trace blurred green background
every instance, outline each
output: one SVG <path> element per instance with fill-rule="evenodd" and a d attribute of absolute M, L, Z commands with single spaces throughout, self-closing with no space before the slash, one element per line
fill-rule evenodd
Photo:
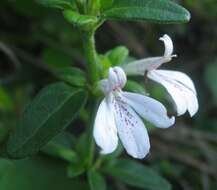
<path fill-rule="evenodd" d="M 162 55 L 164 50 L 163 44 L 157 39 L 165 33 L 171 36 L 174 42 L 175 52 L 179 57 L 162 67 L 183 71 L 188 74 L 193 80 L 197 89 L 200 108 L 195 117 L 190 118 L 188 114 L 177 119 L 175 126 L 166 130 L 151 130 L 151 141 L 152 147 L 150 155 L 142 163 L 149 165 L 172 183 L 174 190 L 217 190 L 217 184 L 217 4 L 216 0 L 180 0 L 176 2 L 181 4 L 191 12 L 192 16 L 190 23 L 178 25 L 162 25 L 138 22 L 134 23 L 128 22 L 123 23 L 113 22 L 107 22 L 97 31 L 96 38 L 98 52 L 102 54 L 118 45 L 123 45 L 129 48 L 131 56 L 138 58 Z M 53 67 L 61 67 L 65 65 L 73 65 L 83 69 L 85 65 L 84 55 L 82 49 L 81 38 L 78 32 L 68 23 L 64 19 L 61 12 L 57 10 L 47 9 L 39 5 L 33 0 L 0 0 L 0 144 L 11 128 L 15 126 L 25 106 L 43 86 L 56 80 L 51 71 Z M 56 159 L 50 160 L 42 153 L 32 158 L 19 161 L 14 161 L 13 165 L 3 158 L 0 163 L 0 190 L 32 190 L 39 189 L 43 190 L 70 189 L 88 189 L 85 180 L 81 178 L 70 179 L 66 177 L 65 165 Z M 150 81 L 145 86 L 146 90 L 154 97 L 167 104 L 169 99 L 164 89 L 157 85 L 151 85 Z M 71 125 L 75 125 L 72 132 L 76 137 L 83 129 L 82 123 L 79 119 Z M 136 189 L 117 182 L 112 182 L 117 190 Z M 3 144 L 0 148 L 4 149 Z"/>

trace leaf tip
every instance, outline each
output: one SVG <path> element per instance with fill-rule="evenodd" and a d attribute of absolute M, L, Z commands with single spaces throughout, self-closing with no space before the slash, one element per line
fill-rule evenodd
<path fill-rule="evenodd" d="M 190 12 L 186 9 L 186 15 L 185 13 L 186 21 L 187 22 L 189 22 L 191 20 L 191 16 Z"/>

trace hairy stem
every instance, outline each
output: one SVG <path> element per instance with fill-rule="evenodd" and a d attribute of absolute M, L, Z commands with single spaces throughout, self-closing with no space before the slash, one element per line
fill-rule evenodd
<path fill-rule="evenodd" d="M 99 63 L 95 46 L 95 41 L 94 36 L 95 30 L 91 30 L 93 31 L 87 31 L 83 33 L 83 45 L 85 53 L 86 59 L 87 59 L 87 63 L 86 67 L 89 80 L 89 83 L 91 87 L 91 89 L 93 89 L 96 82 L 98 82 L 99 78 L 98 72 L 97 68 Z M 93 134 L 93 130 L 94 120 L 96 112 L 97 100 L 92 94 L 90 98 L 91 98 L 91 110 L 92 108 L 91 113 L 89 119 L 89 127 L 87 133 L 88 133 L 87 138 L 88 153 L 87 154 L 87 167 L 90 168 L 92 167 L 94 156 L 94 147 Z"/>
<path fill-rule="evenodd" d="M 95 46 L 94 31 L 89 31 L 91 32 L 85 32 L 83 35 L 83 44 L 87 61 L 87 70 L 89 78 L 89 81 L 92 86 L 97 82 L 99 78 L 97 69 L 97 65 L 99 61 L 98 60 Z"/>

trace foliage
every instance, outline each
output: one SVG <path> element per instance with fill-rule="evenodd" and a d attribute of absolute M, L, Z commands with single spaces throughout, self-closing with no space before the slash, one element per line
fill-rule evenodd
<path fill-rule="evenodd" d="M 0 189 L 7 190 L 31 190 L 40 189 L 44 190 L 71 189 L 89 189 L 93 190 L 118 189 L 133 189 L 168 190 L 173 188 L 178 189 L 216 189 L 217 168 L 216 161 L 217 156 L 216 149 L 217 144 L 216 127 L 217 122 L 216 115 L 217 90 L 216 83 L 217 69 L 216 65 L 217 41 L 216 15 L 217 9 L 215 0 L 192 1 L 188 0 L 179 1 L 184 7 L 170 0 L 42 0 L 30 1 L 26 0 L 14 1 L 1 0 L 0 5 L 0 20 L 2 27 L 0 34 L 0 83 Z M 133 160 L 126 156 L 121 145 L 114 153 L 107 155 L 101 155 L 94 144 L 92 136 L 92 128 L 96 110 L 102 95 L 97 86 L 98 79 L 106 77 L 108 68 L 112 66 L 124 65 L 136 57 L 153 55 L 162 51 L 162 47 L 155 46 L 157 37 L 163 33 L 169 33 L 174 36 L 176 44 L 176 53 L 181 56 L 175 62 L 181 62 L 180 67 L 193 75 L 198 88 L 201 110 L 196 119 L 190 121 L 186 118 L 179 120 L 177 126 L 167 131 L 155 130 L 150 124 L 146 124 L 152 133 L 151 139 L 153 146 L 148 158 L 140 162 Z M 143 83 L 139 77 L 128 80 L 125 89 L 147 95 L 147 89 L 153 97 L 160 99 L 163 103 L 168 101 L 165 91 L 157 85 L 150 86 Z M 190 9 L 193 19 L 188 25 L 179 25 L 190 21 Z M 170 113 L 175 113 L 171 105 Z M 95 45 L 95 32 L 97 41 Z"/>

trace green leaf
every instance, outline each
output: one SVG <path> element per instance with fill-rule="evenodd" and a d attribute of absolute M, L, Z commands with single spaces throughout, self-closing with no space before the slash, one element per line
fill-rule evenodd
<path fill-rule="evenodd" d="M 27 107 L 23 114 L 22 118 L 15 130 L 11 133 L 7 147 L 7 150 L 10 156 L 16 158 L 20 158 L 31 155 L 35 153 L 43 146 L 47 143 L 55 136 L 66 128 L 77 115 L 80 110 L 84 105 L 87 99 L 87 95 L 85 91 L 81 89 L 72 87 L 63 83 L 55 83 L 44 88 Z"/>
<path fill-rule="evenodd" d="M 106 188 L 106 184 L 105 180 L 101 174 L 94 170 L 90 170 L 88 173 L 88 179 L 89 185 L 91 190 L 105 190 Z"/>
<path fill-rule="evenodd" d="M 120 65 L 125 61 L 129 54 L 129 50 L 125 47 L 123 46 L 119 46 L 115 48 L 107 53 L 106 55 L 110 61 L 113 66 Z"/>
<path fill-rule="evenodd" d="M 1 158 L 0 161 L 0 185 L 4 179 L 8 177 L 8 175 L 11 171 L 13 168 L 13 163 L 11 161 L 4 159 Z"/>
<path fill-rule="evenodd" d="M 163 23 L 171 23 L 188 22 L 190 19 L 190 13 L 184 8 L 168 0 L 115 0 L 112 7 L 111 8 L 106 10 L 103 14 L 105 18 L 105 19 L 114 20 L 122 20 L 143 21 L 147 21 Z"/>
<path fill-rule="evenodd" d="M 131 91 L 137 93 L 139 93 L 145 95 L 146 93 L 144 87 L 145 86 L 143 86 L 139 83 L 135 81 L 131 80 L 127 80 L 126 86 L 125 87 L 126 91 Z"/>
<path fill-rule="evenodd" d="M 101 64 L 99 66 L 99 70 L 101 70 L 101 73 L 103 78 L 106 77 L 107 77 L 108 71 L 108 70 L 111 66 L 111 63 L 109 59 L 106 55 L 100 55 L 98 56 Z"/>
<path fill-rule="evenodd" d="M 88 149 L 89 145 L 87 139 L 88 135 L 87 137 L 87 133 L 82 133 L 84 134 L 81 134 L 76 145 L 76 152 L 79 154 L 80 162 L 81 163 L 84 165 L 87 164 L 85 163 L 87 158 L 88 158 Z"/>
<path fill-rule="evenodd" d="M 102 155 L 104 156 L 101 155 L 103 160 L 107 161 L 108 162 L 113 162 L 114 160 L 115 159 L 121 155 L 123 153 L 124 149 L 122 145 L 121 144 L 120 142 L 118 145 L 118 146 L 115 151 L 110 154 Z"/>
<path fill-rule="evenodd" d="M 67 176 L 71 178 L 77 177 L 78 176 L 84 173 L 85 171 L 85 167 L 81 164 L 83 163 L 77 162 L 79 163 L 70 163 L 70 164 L 67 168 Z"/>
<path fill-rule="evenodd" d="M 120 159 L 115 161 L 111 163 L 105 168 L 105 172 L 108 174 L 125 183 L 136 187 L 145 188 L 152 190 L 169 190 L 171 189 L 171 185 L 164 179 L 151 169 L 145 166 L 138 163 L 139 162 L 124 159 Z"/>
<path fill-rule="evenodd" d="M 123 46 L 119 46 L 107 52 L 105 53 L 107 54 L 101 55 L 99 57 L 100 61 L 101 71 L 103 77 L 107 77 L 108 69 L 112 66 L 120 65 L 124 63 L 127 59 L 129 54 L 129 50 L 125 47 Z"/>
<path fill-rule="evenodd" d="M 42 152 L 43 152 L 51 156 L 58 157 L 70 162 L 76 162 L 78 159 L 77 153 L 72 150 L 73 147 L 72 144 L 73 144 L 72 141 L 73 141 L 72 136 L 71 134 L 64 132 L 55 137 L 46 145 L 42 148 Z"/>
<path fill-rule="evenodd" d="M 0 189 L 3 190 L 58 190 L 62 189 L 67 190 L 71 190 L 75 189 L 77 190 L 81 189 L 84 190 L 88 189 L 87 184 L 83 181 L 78 180 L 80 179 L 75 179 L 75 180 L 67 178 L 65 170 L 65 164 L 57 160 L 48 159 L 43 157 L 36 157 L 38 158 L 25 159 L 13 161 L 13 168 L 9 170 L 5 168 L 4 173 L 8 172 L 8 175 L 3 178 L 5 179 L 0 180 Z"/>
<path fill-rule="evenodd" d="M 46 7 L 56 8 L 61 9 L 65 9 L 69 8 L 70 9 L 75 8 L 74 2 L 76 1 L 74 0 L 35 0 L 39 3 Z"/>
<path fill-rule="evenodd" d="M 102 0 L 100 1 L 101 3 L 101 9 L 102 11 L 112 7 L 113 1 L 115 0 Z"/>
<path fill-rule="evenodd" d="M 64 81 L 72 85 L 79 86 L 85 86 L 86 83 L 85 74 L 83 71 L 77 68 L 73 67 L 65 67 L 57 69 L 54 72 L 54 73 L 59 79 Z"/>
<path fill-rule="evenodd" d="M 0 86 L 0 109 L 3 111 L 12 111 L 12 110 L 14 106 L 13 102 L 11 98 L 5 89 Z"/>

